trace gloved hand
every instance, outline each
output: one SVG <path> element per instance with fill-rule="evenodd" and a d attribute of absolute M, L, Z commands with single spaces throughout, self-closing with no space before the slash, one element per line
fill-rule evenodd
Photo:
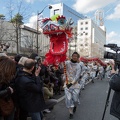
<path fill-rule="evenodd" d="M 68 89 L 72 86 L 72 83 L 66 85 Z"/>

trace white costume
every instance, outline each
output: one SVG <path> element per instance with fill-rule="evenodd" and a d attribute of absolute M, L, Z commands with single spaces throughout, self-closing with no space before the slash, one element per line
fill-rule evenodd
<path fill-rule="evenodd" d="M 87 66 L 84 65 L 84 71 L 82 71 L 83 75 L 82 73 L 82 77 L 80 81 L 81 88 L 84 89 L 85 84 L 88 77 L 88 70 Z"/>
<path fill-rule="evenodd" d="M 95 78 L 97 69 L 97 65 L 93 65 L 91 71 L 90 75 L 92 78 L 93 80 Z"/>
<path fill-rule="evenodd" d="M 106 72 L 106 78 L 111 78 L 109 77 L 110 75 L 111 68 L 110 65 L 107 65 Z"/>
<path fill-rule="evenodd" d="M 73 85 L 68 89 L 66 85 L 65 90 L 66 107 L 68 108 L 73 107 L 78 103 L 79 103 L 79 99 L 80 85 L 78 83 L 79 78 L 81 73 L 81 69 L 79 63 L 74 63 L 70 61 L 67 61 L 65 62 L 66 66 L 66 70 L 68 79 L 68 83 L 70 83 L 74 81 L 76 83 Z"/>
<path fill-rule="evenodd" d="M 99 79 L 101 79 L 102 81 L 104 73 L 104 69 L 103 66 L 99 66 Z"/>

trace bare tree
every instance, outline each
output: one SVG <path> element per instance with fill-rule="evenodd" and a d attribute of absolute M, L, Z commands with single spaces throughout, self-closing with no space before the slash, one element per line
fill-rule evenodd
<path fill-rule="evenodd" d="M 33 48 L 33 41 L 31 37 L 32 36 L 26 36 L 28 35 L 21 37 L 23 38 L 21 42 L 22 42 L 21 45 L 22 43 L 22 47 L 23 51 L 30 53 L 34 51 Z M 24 50 L 24 48 L 25 48 L 25 49 Z"/>
<path fill-rule="evenodd" d="M 3 23 L 5 19 L 5 16 L 2 14 L 0 14 L 0 43 L 1 43 L 3 38 L 6 33 Z"/>
<path fill-rule="evenodd" d="M 30 6 L 26 4 L 25 4 L 24 0 L 9 0 L 9 2 L 7 4 L 8 14 L 9 18 L 9 22 L 11 22 L 13 27 L 10 31 L 9 29 L 8 36 L 8 40 L 6 41 L 14 41 L 16 44 L 16 50 L 18 54 L 19 52 L 20 46 L 19 46 L 21 39 L 21 31 L 20 27 L 24 22 L 22 21 L 28 19 L 28 18 L 30 14 L 29 15 L 30 10 Z"/>
<path fill-rule="evenodd" d="M 9 49 L 9 44 L 4 42 L 4 36 L 6 36 L 7 32 L 6 27 L 5 29 L 4 24 L 5 16 L 2 14 L 0 14 L 0 51 L 7 51 L 8 47 Z"/>

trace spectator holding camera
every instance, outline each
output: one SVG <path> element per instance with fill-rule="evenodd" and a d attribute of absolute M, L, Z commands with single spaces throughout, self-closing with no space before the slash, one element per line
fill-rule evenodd
<path fill-rule="evenodd" d="M 35 65 L 35 61 L 31 59 L 27 59 L 24 64 L 24 67 L 22 71 L 20 71 L 15 81 L 16 81 L 15 84 L 18 100 L 18 102 L 20 110 L 19 120 L 26 120 L 27 118 L 28 113 L 29 115 L 32 119 L 33 120 L 41 120 L 41 112 L 45 107 L 45 103 L 43 95 L 43 85 L 42 81 L 39 76 L 40 70 L 42 68 L 38 67 L 39 68 L 35 70 L 35 74 L 32 73 L 32 72 L 34 69 Z"/>
<path fill-rule="evenodd" d="M 110 61 L 111 68 L 112 68 L 111 72 L 111 76 L 109 84 L 110 84 L 110 87 L 113 91 L 114 89 L 114 94 L 112 100 L 110 111 L 110 115 L 111 114 L 116 117 L 120 120 L 120 73 L 118 72 L 114 69 L 115 65 L 113 61 Z M 118 69 L 120 69 L 119 67 Z"/>
<path fill-rule="evenodd" d="M 66 69 L 65 78 L 68 78 L 68 81 L 66 81 L 64 86 L 65 88 L 65 92 L 66 106 L 69 110 L 70 115 L 69 118 L 72 119 L 73 117 L 73 113 L 77 112 L 76 111 L 77 104 L 79 103 L 79 96 L 80 88 L 80 84 L 78 84 L 78 81 L 80 77 L 81 71 L 80 66 L 78 62 L 79 57 L 80 57 L 78 53 L 76 52 L 75 51 L 72 55 L 72 57 L 71 61 L 66 61 L 65 66 L 66 64 Z"/>
<path fill-rule="evenodd" d="M 57 102 L 57 100 L 53 99 L 52 100 L 53 94 L 53 89 L 54 85 L 51 83 L 50 82 L 49 78 L 46 78 L 44 81 L 44 85 L 43 89 L 45 102 L 46 104 L 46 108 L 48 108 L 43 111 L 47 112 L 51 112 L 50 111 L 49 109 L 53 108 L 53 107 Z"/>

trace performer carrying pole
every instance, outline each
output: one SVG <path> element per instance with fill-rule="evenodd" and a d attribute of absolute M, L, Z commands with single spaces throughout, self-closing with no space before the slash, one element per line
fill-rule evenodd
<path fill-rule="evenodd" d="M 65 91 L 65 100 L 66 106 L 68 109 L 70 114 L 69 118 L 72 119 L 73 117 L 73 113 L 77 112 L 76 111 L 77 104 L 81 103 L 80 102 L 79 99 L 80 85 L 79 86 L 78 81 L 80 76 L 81 70 L 79 63 L 78 64 L 79 54 L 76 52 L 75 51 L 72 55 L 72 59 L 70 61 L 66 61 L 65 63 L 66 67 L 66 70 L 67 78 L 65 74 L 65 78 L 69 79 L 65 81 L 64 89 Z"/>

